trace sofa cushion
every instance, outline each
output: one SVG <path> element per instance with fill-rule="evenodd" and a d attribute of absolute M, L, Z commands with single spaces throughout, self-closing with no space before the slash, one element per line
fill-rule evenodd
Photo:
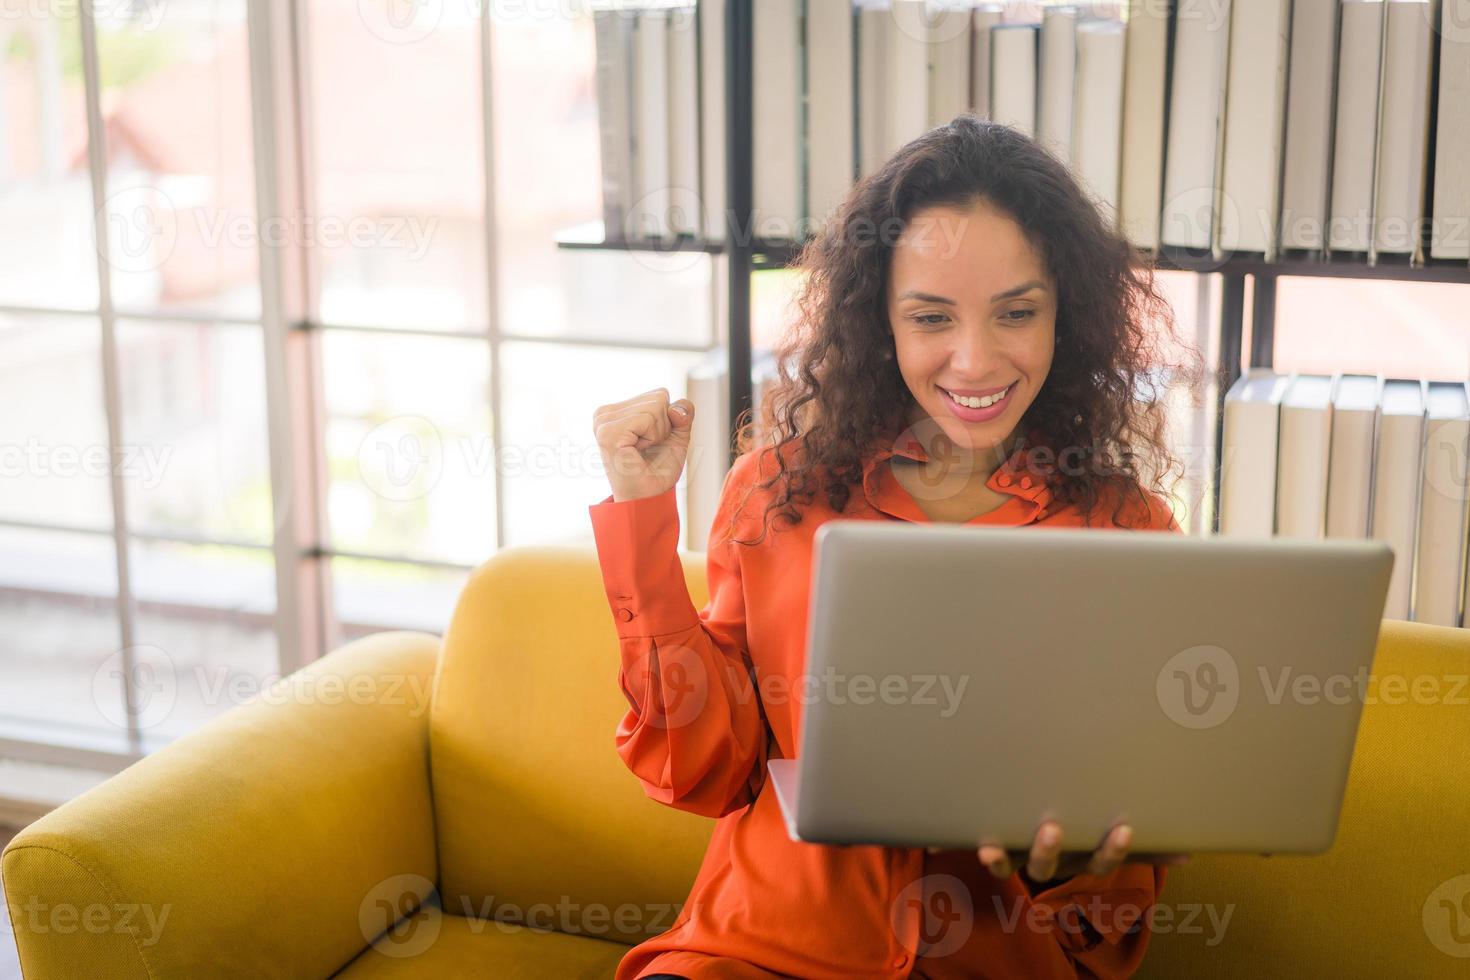
<path fill-rule="evenodd" d="M 346 980 L 385 980 L 389 978 L 458 978 L 462 980 L 542 980 L 553 977 L 563 980 L 602 980 L 611 976 L 628 947 L 620 943 L 531 929 L 497 921 L 476 920 L 442 913 L 437 906 L 427 906 L 383 936 L 334 976 Z"/>
<path fill-rule="evenodd" d="M 565 546 L 505 549 L 475 571 L 461 595 L 444 640 L 431 717 L 431 761 L 443 907 L 453 915 L 494 916 L 499 905 L 560 907 L 555 928 L 634 943 L 671 926 L 675 906 L 687 897 L 714 822 L 649 801 L 615 752 L 614 732 L 628 705 L 618 685 L 619 647 L 595 551 Z M 707 601 L 703 553 L 683 557 L 691 596 L 698 607 Z"/>

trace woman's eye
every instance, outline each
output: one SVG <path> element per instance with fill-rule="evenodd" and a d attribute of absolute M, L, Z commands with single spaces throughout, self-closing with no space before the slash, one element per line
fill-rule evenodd
<path fill-rule="evenodd" d="M 1023 322 L 1035 316 L 1036 311 L 1031 309 L 1020 309 L 1009 311 L 1005 316 L 1013 322 Z"/>
<path fill-rule="evenodd" d="M 945 321 L 948 318 L 943 314 L 933 313 L 931 314 L 922 314 L 911 317 L 914 321 L 922 325 L 936 325 Z"/>

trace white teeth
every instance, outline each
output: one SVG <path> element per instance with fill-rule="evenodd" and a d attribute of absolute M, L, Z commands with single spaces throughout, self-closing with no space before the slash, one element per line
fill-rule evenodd
<path fill-rule="evenodd" d="M 989 407 L 1002 399 L 1009 393 L 1009 387 L 993 395 L 980 397 L 961 396 L 943 389 L 947 396 L 963 406 L 971 408 L 982 408 Z"/>

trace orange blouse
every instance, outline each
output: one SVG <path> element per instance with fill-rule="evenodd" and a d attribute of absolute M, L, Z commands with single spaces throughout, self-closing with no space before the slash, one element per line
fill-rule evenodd
<path fill-rule="evenodd" d="M 1127 862 L 1105 877 L 1079 875 L 1033 893 L 1018 873 L 997 881 L 973 852 L 863 846 L 836 847 L 791 841 L 765 774 L 767 758 L 796 758 L 801 698 L 770 694 L 796 690 L 803 672 L 813 533 L 829 519 L 928 521 L 912 497 L 889 473 L 889 455 L 926 459 L 920 442 L 909 438 L 865 456 L 862 494 L 854 492 L 842 514 L 832 511 L 820 492 L 794 527 L 776 519 L 759 546 L 734 545 L 724 527 L 749 486 L 777 471 L 772 447 L 741 455 L 727 475 L 707 546 L 709 601 L 702 611 L 693 607 L 677 552 L 679 521 L 674 491 L 632 501 L 605 499 L 589 507 L 600 566 L 621 649 L 620 684 L 630 705 L 616 733 L 616 750 L 653 800 L 718 819 L 695 883 L 672 929 L 635 947 L 621 962 L 615 980 L 666 972 L 701 980 L 763 980 L 780 975 L 806 978 L 1125 977 L 1139 967 L 1148 941 L 1146 913 L 1164 886 L 1165 869 Z M 1041 476 L 1017 449 L 986 484 L 1010 500 L 966 523 L 981 526 L 1083 526 L 1073 507 L 1054 504 Z M 1136 500 L 1123 523 L 1180 531 L 1166 503 L 1150 493 L 1147 515 Z M 755 491 L 743 507 L 734 537 L 755 538 L 771 491 Z M 1113 512 L 1111 501 L 1098 504 L 1104 519 Z"/>

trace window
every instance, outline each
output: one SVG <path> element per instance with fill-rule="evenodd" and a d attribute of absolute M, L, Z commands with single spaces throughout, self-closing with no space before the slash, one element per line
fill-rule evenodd
<path fill-rule="evenodd" d="M 297 0 L 247 20 L 245 0 L 99 7 L 89 46 L 74 7 L 36 8 L 0 29 L 0 224 L 28 232 L 0 236 L 0 623 L 12 640 L 1 656 L 0 732 L 11 755 L 29 745 L 120 764 L 234 706 L 286 672 L 349 639 L 387 628 L 443 631 L 469 572 L 503 546 L 591 541 L 586 508 L 607 494 L 590 422 L 595 405 L 663 385 L 682 395 L 686 371 L 717 343 L 712 258 L 559 249 L 558 236 L 601 217 L 592 23 L 582 12 L 520 5 L 398 5 L 350 0 Z M 325 628 L 303 641 L 296 625 L 320 614 Z M 294 21 L 298 50 L 272 48 L 292 33 L 271 18 Z M 327 584 L 322 610 L 305 609 L 317 580 Z"/>

